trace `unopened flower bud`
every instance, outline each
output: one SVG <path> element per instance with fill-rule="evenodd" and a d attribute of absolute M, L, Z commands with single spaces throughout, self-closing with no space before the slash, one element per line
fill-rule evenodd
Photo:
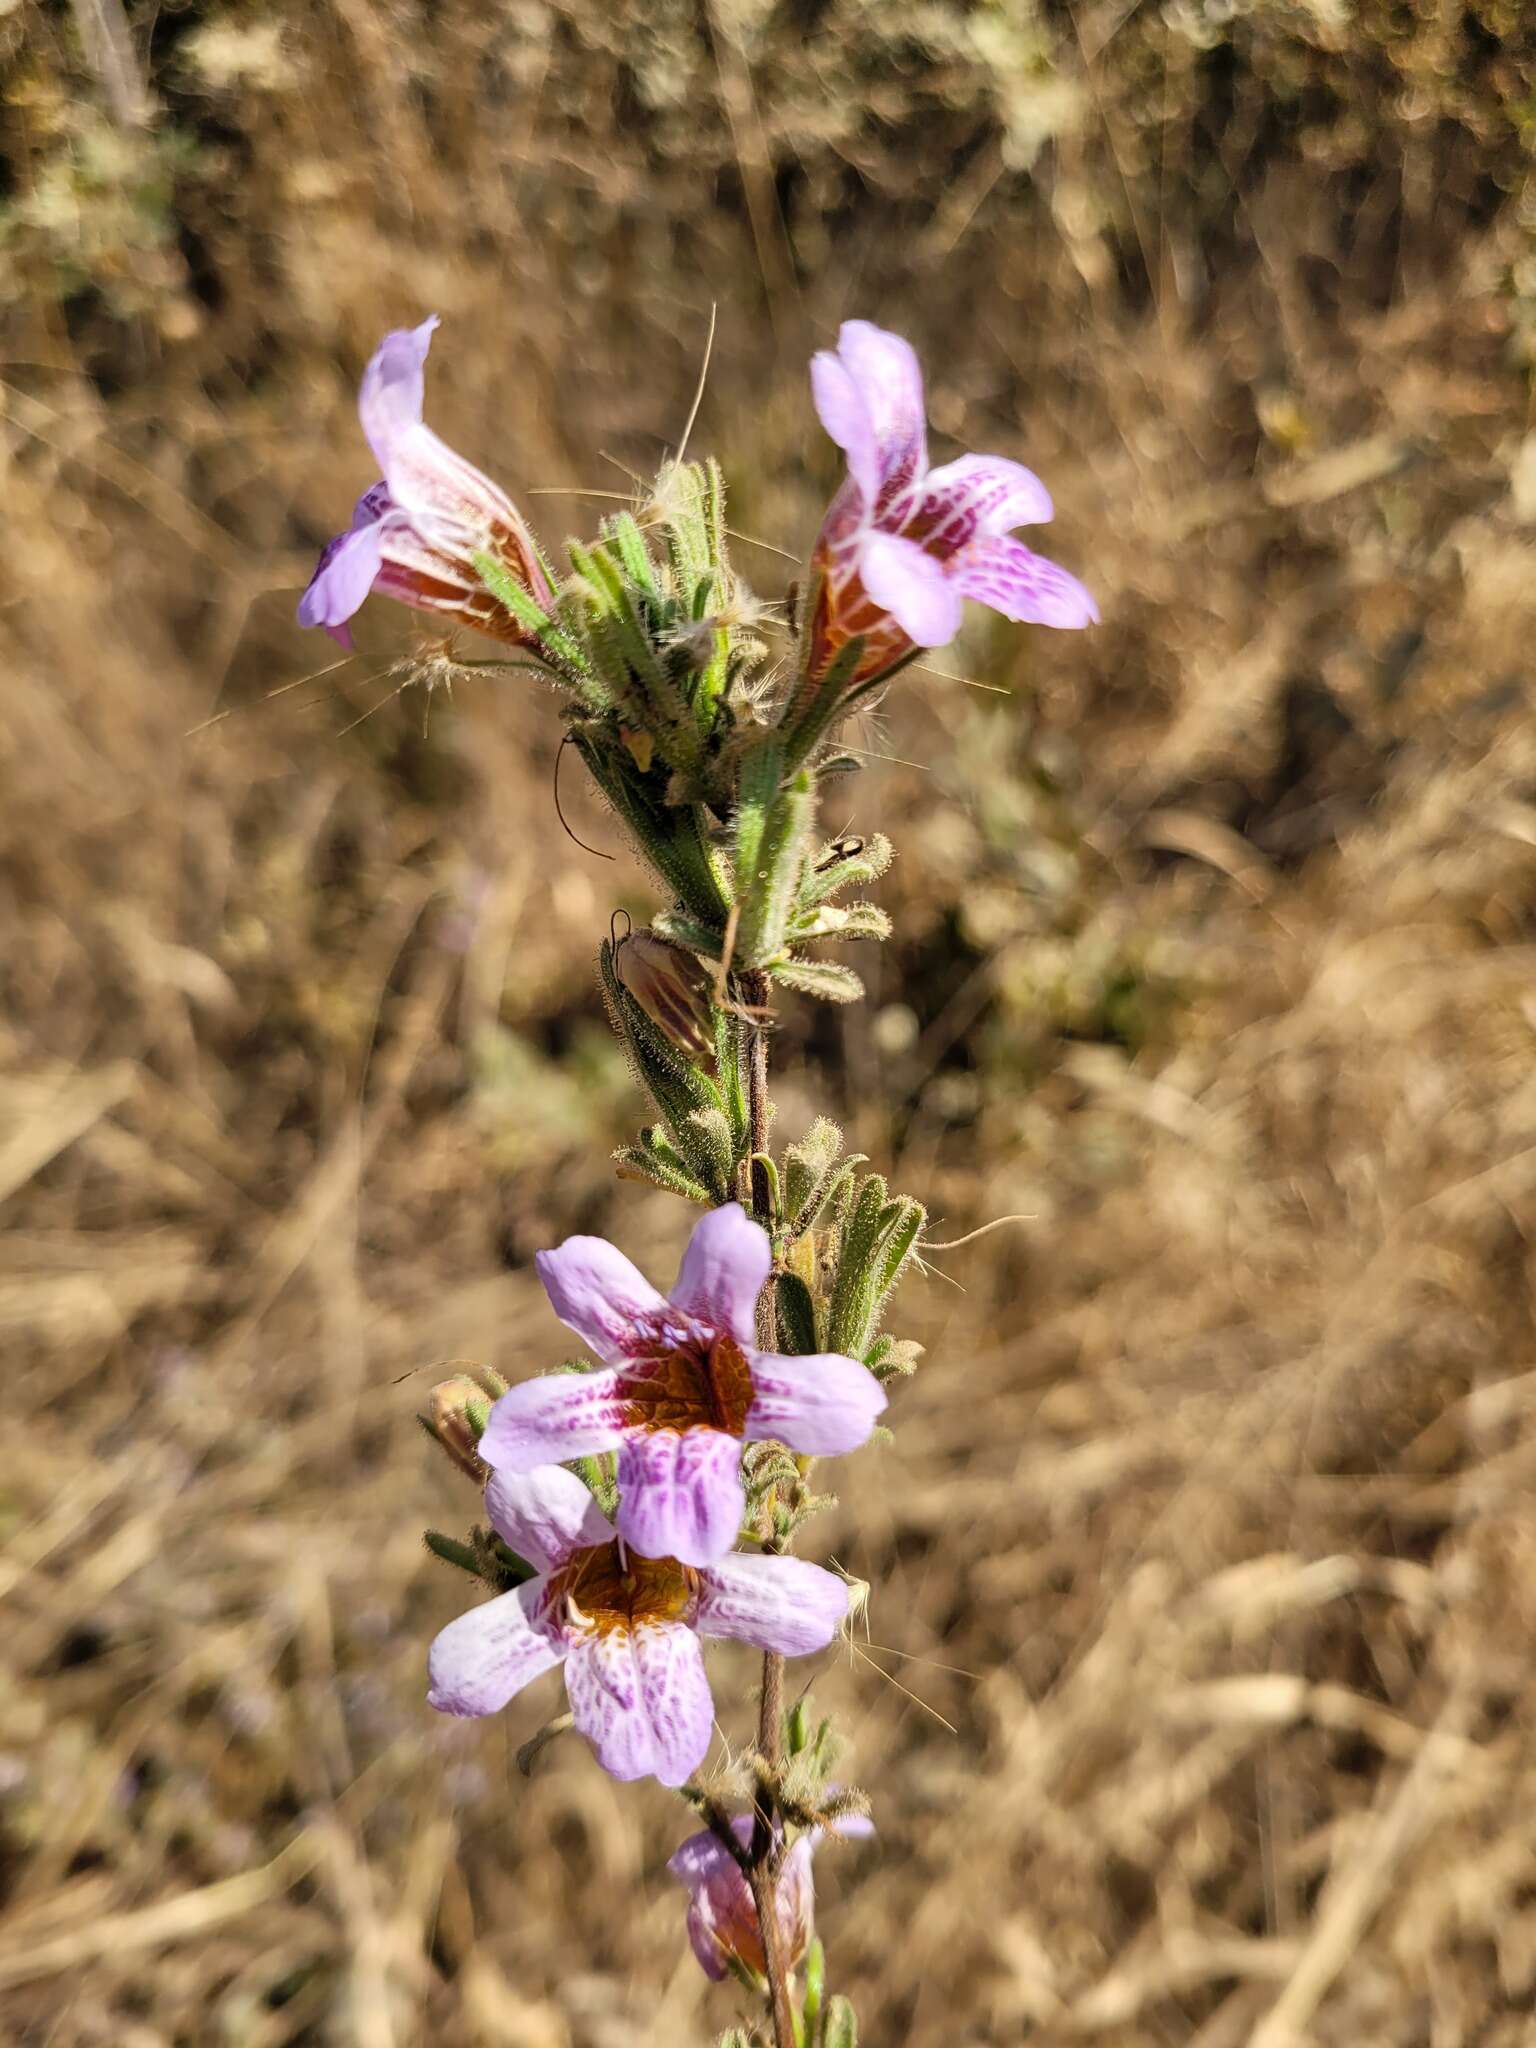
<path fill-rule="evenodd" d="M 688 1890 L 687 1930 L 694 1953 L 706 1975 L 717 1982 L 733 1969 L 751 1978 L 762 1978 L 766 1968 L 759 1920 L 752 1893 L 738 1861 L 710 1830 L 690 1836 L 668 1862 L 668 1869 Z M 797 1967 L 812 1941 L 814 1915 L 813 1854 L 826 1832 L 853 1839 L 873 1834 L 873 1824 L 862 1814 L 849 1814 L 801 1835 L 783 1857 L 776 1886 L 779 1944 L 787 1968 Z M 751 1842 L 754 1827 L 751 1817 L 740 1816 L 730 1826 L 744 1851 Z"/>
<path fill-rule="evenodd" d="M 438 1384 L 431 1392 L 428 1409 L 419 1419 L 459 1469 L 478 1483 L 484 1483 L 488 1471 L 476 1448 L 489 1414 L 490 1400 L 482 1388 L 466 1376 L 460 1375 Z"/>
<path fill-rule="evenodd" d="M 620 983 L 664 1034 L 683 1051 L 700 1060 L 714 1055 L 714 1029 L 710 977 L 703 963 L 695 955 L 647 930 L 634 933 L 618 945 L 612 966 Z"/>

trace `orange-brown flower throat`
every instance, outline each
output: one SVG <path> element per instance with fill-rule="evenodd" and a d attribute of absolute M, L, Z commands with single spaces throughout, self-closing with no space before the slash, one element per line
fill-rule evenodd
<path fill-rule="evenodd" d="M 626 1424 L 640 1429 L 681 1431 L 696 1427 L 708 1427 L 740 1438 L 754 1394 L 751 1372 L 741 1347 L 726 1333 L 693 1337 L 676 1347 L 639 1360 L 626 1372 L 624 1389 L 627 1400 Z"/>
<path fill-rule="evenodd" d="M 580 1550 L 557 1575 L 551 1591 L 566 1616 L 585 1623 L 599 1633 L 633 1630 L 645 1624 L 682 1620 L 695 1598 L 698 1575 L 672 1558 L 651 1559 L 614 1542 Z"/>

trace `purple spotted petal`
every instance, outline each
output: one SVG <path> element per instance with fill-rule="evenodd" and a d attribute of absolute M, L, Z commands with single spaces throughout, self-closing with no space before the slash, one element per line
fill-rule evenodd
<path fill-rule="evenodd" d="M 627 1257 L 602 1238 L 573 1235 L 552 1251 L 539 1253 L 534 1262 L 556 1315 L 606 1363 L 618 1364 L 634 1354 L 637 1329 L 666 1308 L 664 1299 Z"/>
<path fill-rule="evenodd" d="M 878 453 L 880 499 L 886 501 L 921 477 L 926 467 L 926 436 L 922 372 L 915 351 L 903 338 L 864 320 L 845 321 L 839 329 L 838 358 L 864 405 Z"/>
<path fill-rule="evenodd" d="M 713 1721 L 713 1707 L 698 1639 L 686 1625 L 670 1623 L 592 1633 L 571 1642 L 565 1674 L 574 1725 L 589 1738 L 603 1767 L 614 1777 L 627 1782 L 651 1774 L 670 1787 L 684 1783 L 708 1752 Z"/>
<path fill-rule="evenodd" d="M 429 1652 L 429 1704 L 439 1711 L 456 1716 L 480 1716 L 498 1711 L 526 1684 L 559 1661 L 564 1649 L 558 1635 L 540 1620 L 539 1611 L 546 1592 L 544 1581 L 538 1578 L 465 1613 L 440 1631 Z"/>
<path fill-rule="evenodd" d="M 537 1377 L 511 1388 L 495 1402 L 478 1448 L 482 1459 L 495 1470 L 518 1474 L 615 1448 L 621 1441 L 625 1426 L 625 1406 L 616 1389 L 617 1374 L 610 1370 L 591 1373 L 557 1373 Z"/>
<path fill-rule="evenodd" d="M 761 1226 L 747 1217 L 741 1204 L 733 1202 L 711 1210 L 698 1222 L 687 1248 L 671 1296 L 672 1304 L 718 1331 L 728 1332 L 744 1348 L 755 1341 L 755 1306 L 771 1267 L 772 1257 L 768 1236 Z"/>
<path fill-rule="evenodd" d="M 876 531 L 865 536 L 859 551 L 859 570 L 866 593 L 879 609 L 889 614 L 913 642 L 922 647 L 941 647 L 954 638 L 959 629 L 962 613 L 960 598 L 940 563 L 915 542 Z"/>
<path fill-rule="evenodd" d="M 1098 606 L 1086 588 L 1063 568 L 1009 538 L 979 538 L 958 552 L 948 565 L 955 589 L 963 595 L 990 606 L 1009 619 L 1067 629 L 1084 627 L 1099 620 Z"/>
<path fill-rule="evenodd" d="M 849 471 L 866 507 L 873 507 L 879 491 L 880 458 L 866 401 L 839 356 L 822 350 L 812 357 L 811 374 L 813 401 L 819 417 L 830 438 L 847 456 Z"/>
<path fill-rule="evenodd" d="M 703 1635 L 726 1636 L 786 1655 L 807 1655 L 829 1644 L 846 1616 L 849 1598 L 847 1584 L 831 1572 L 798 1558 L 743 1553 L 722 1559 L 702 1572 L 695 1626 Z"/>
<path fill-rule="evenodd" d="M 707 1565 L 730 1550 L 738 1536 L 746 1505 L 740 1473 L 740 1441 L 713 1429 L 697 1427 L 681 1432 L 666 1430 L 629 1433 L 621 1447 L 618 1466 L 619 1506 L 616 1525 L 623 1540 L 645 1557 L 672 1557 L 689 1566 Z"/>
<path fill-rule="evenodd" d="M 860 1363 L 834 1353 L 796 1357 L 753 1353 L 749 1360 L 754 1393 L 744 1432 L 749 1439 L 772 1438 L 808 1455 L 839 1455 L 865 1444 L 888 1401 L 874 1374 Z"/>
<path fill-rule="evenodd" d="M 575 1551 L 612 1542 L 613 1528 L 587 1488 L 576 1475 L 555 1463 L 527 1473 L 494 1472 L 484 1495 L 486 1514 L 493 1528 L 521 1558 L 541 1572 L 550 1571 L 566 1561 Z"/>
<path fill-rule="evenodd" d="M 372 588 L 380 567 L 382 533 L 378 524 L 370 524 L 337 536 L 327 543 L 298 606 L 298 622 L 305 627 L 322 626 L 339 645 L 351 649 L 353 639 L 346 623 L 359 609 Z"/>
<path fill-rule="evenodd" d="M 1034 472 L 1007 458 L 970 454 L 930 471 L 925 479 L 918 514 L 926 540 L 946 555 L 978 534 L 1007 534 L 1016 526 L 1050 521 L 1054 508 L 1049 493 Z"/>

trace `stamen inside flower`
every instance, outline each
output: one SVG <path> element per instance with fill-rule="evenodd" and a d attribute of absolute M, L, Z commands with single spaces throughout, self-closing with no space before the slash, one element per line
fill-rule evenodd
<path fill-rule="evenodd" d="M 684 1618 L 696 1597 L 698 1575 L 672 1558 L 650 1559 L 614 1542 L 581 1550 L 550 1580 L 550 1606 L 572 1625 L 602 1634 L 618 1630 L 631 1631 L 645 1624 L 676 1621 Z"/>
<path fill-rule="evenodd" d="M 740 1438 L 754 1397 L 751 1372 L 741 1347 L 727 1334 L 704 1330 L 679 1331 L 675 1326 L 661 1333 L 662 1348 L 636 1359 L 624 1372 L 625 1422 L 631 1427 L 654 1431 L 707 1427 Z"/>

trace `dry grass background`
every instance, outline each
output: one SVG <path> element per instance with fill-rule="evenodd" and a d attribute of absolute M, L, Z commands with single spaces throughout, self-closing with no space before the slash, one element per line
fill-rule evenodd
<path fill-rule="evenodd" d="M 334 665 L 290 621 L 314 549 L 368 477 L 351 391 L 380 331 L 438 309 L 433 419 L 513 487 L 624 488 L 679 431 L 714 298 L 721 334 L 699 431 L 731 468 L 738 525 L 797 551 L 835 470 L 809 415 L 803 357 L 848 312 L 887 319 L 924 347 L 940 439 L 1027 458 L 1057 490 L 1055 547 L 1101 594 L 1106 624 L 1083 640 L 979 631 L 944 663 L 1008 693 L 912 674 L 872 733 L 845 822 L 894 829 L 899 942 L 870 964 L 871 1003 L 832 1023 L 790 1010 L 781 1036 L 787 1130 L 831 1092 L 858 1143 L 935 1206 L 943 1235 L 1026 1213 L 908 1284 L 897 1326 L 930 1346 L 886 1449 L 850 1464 L 825 1547 L 873 1588 L 870 1636 L 814 1675 L 878 1804 L 879 1845 L 823 1861 L 823 1931 L 871 2042 L 1513 2048 L 1536 2031 L 1536 1358 L 1529 1231 L 1536 1214 L 1535 442 L 1527 440 L 1536 41 L 1517 4 L 866 5 L 866 0 L 285 0 L 269 5 L 2 7 L 0 1075 L 0 1601 L 0 2036 L 21 2045 L 566 2048 L 703 2043 L 732 2013 L 687 1957 L 665 1859 L 686 1823 L 669 1794 L 614 1789 L 568 1741 L 516 1776 L 538 1700 L 484 1727 L 439 1723 L 422 1705 L 424 1644 L 464 1597 L 418 1536 L 471 1513 L 410 1419 L 443 1358 L 530 1370 L 558 1347 L 530 1254 L 571 1227 L 603 1229 L 664 1271 L 687 1220 L 605 1170 L 638 1107 L 600 1026 L 590 959 L 615 903 L 646 907 L 635 871 L 579 851 L 553 820 L 551 708 L 520 687 L 395 692 L 412 626 L 375 608 L 357 661 Z M 584 840 L 615 836 L 569 775 L 566 806 Z M 530 498 L 554 534 L 597 508 Z M 790 565 L 748 551 L 766 596 Z"/>

